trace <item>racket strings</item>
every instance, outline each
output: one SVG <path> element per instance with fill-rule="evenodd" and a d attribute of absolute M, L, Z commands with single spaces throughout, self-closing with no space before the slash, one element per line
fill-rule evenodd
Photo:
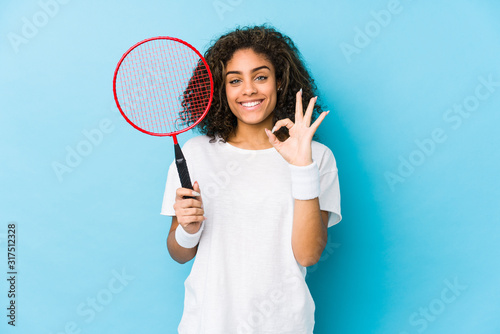
<path fill-rule="evenodd" d="M 210 95 L 210 82 L 208 78 L 208 73 L 203 63 L 200 60 L 197 67 L 195 70 L 186 90 L 185 90 L 183 98 L 183 112 L 181 115 L 182 120 L 187 124 L 191 124 L 191 123 L 196 121 L 197 118 L 195 114 L 189 112 L 188 110 L 197 109 L 199 105 L 204 105 L 208 102 Z"/>
<path fill-rule="evenodd" d="M 186 45 L 169 39 L 154 39 L 141 44 L 130 51 L 120 64 L 116 79 L 116 93 L 122 111 L 132 123 L 142 129 L 155 134 L 167 134 L 179 131 L 194 123 L 201 117 L 208 107 L 211 93 L 210 78 L 209 72 L 196 52 Z"/>

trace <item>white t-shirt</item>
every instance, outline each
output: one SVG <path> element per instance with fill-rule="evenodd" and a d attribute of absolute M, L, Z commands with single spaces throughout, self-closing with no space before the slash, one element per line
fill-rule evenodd
<path fill-rule="evenodd" d="M 199 182 L 206 219 L 191 272 L 185 282 L 185 294 L 184 311 L 178 330 L 180 334 L 227 334 L 270 333 L 309 334 L 313 333 L 315 305 L 305 281 L 306 269 L 295 260 L 292 249 L 291 240 L 294 200 L 291 195 L 291 182 L 288 164 L 274 148 L 259 150 L 246 150 L 221 142 L 210 143 L 209 136 L 198 136 L 187 141 L 182 149 L 187 162 L 192 182 Z M 336 162 L 331 151 L 325 145 L 312 141 L 312 156 L 320 171 L 321 193 L 319 197 L 320 209 L 330 212 L 328 226 L 332 226 L 341 220 L 339 183 Z M 175 163 L 169 169 L 161 214 L 174 217 L 175 191 L 181 186 Z"/>

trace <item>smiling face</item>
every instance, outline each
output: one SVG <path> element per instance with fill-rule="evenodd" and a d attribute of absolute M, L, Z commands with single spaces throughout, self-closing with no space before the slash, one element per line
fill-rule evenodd
<path fill-rule="evenodd" d="M 232 58 L 226 63 L 225 87 L 228 104 L 232 112 L 238 119 L 238 127 L 243 125 L 272 127 L 272 115 L 277 102 L 276 79 L 274 67 L 265 56 L 256 53 L 251 49 L 240 49 L 234 53 Z"/>

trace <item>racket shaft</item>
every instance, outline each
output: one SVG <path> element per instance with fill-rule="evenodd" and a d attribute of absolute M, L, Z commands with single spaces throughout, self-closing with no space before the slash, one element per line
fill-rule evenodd
<path fill-rule="evenodd" d="M 179 145 L 180 144 L 176 144 L 174 145 L 175 149 L 175 156 L 176 164 L 181 183 L 182 188 L 187 188 L 192 190 L 193 188 L 190 178 L 188 169 L 186 161 Z"/>

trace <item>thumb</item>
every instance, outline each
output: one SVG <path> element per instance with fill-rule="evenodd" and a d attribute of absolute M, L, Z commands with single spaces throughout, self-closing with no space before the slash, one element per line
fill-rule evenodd
<path fill-rule="evenodd" d="M 281 143 L 277 138 L 271 131 L 266 128 L 265 131 L 268 137 L 270 143 L 277 149 Z"/>
<path fill-rule="evenodd" d="M 201 193 L 200 191 L 200 187 L 197 181 L 195 181 L 193 185 L 193 190 L 199 193 Z"/>

